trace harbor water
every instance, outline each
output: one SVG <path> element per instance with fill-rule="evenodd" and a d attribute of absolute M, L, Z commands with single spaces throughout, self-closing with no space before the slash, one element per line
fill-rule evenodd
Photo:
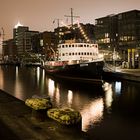
<path fill-rule="evenodd" d="M 45 70 L 38 67 L 26 67 L 4 66 L 0 66 L 0 89 L 1 89 L 21 100 L 25 101 L 28 98 L 30 98 L 35 95 L 40 96 L 50 96 L 54 106 L 57 107 L 71 107 L 81 112 L 82 118 L 82 131 L 86 132 L 90 137 L 91 139 L 96 140 L 128 140 L 135 140 L 139 139 L 140 135 L 140 90 L 140 82 L 132 82 L 124 80 L 125 81 L 104 81 L 103 85 L 99 84 L 89 84 L 83 83 L 83 84 L 61 80 L 62 79 L 55 79 L 48 76 L 45 72 Z"/>

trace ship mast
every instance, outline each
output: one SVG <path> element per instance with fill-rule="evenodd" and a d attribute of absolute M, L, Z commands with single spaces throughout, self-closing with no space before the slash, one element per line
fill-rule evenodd
<path fill-rule="evenodd" d="M 1 31 L 2 29 L 2 35 L 1 33 L 2 38 L 2 42 L 0 43 L 2 43 L 1 45 L 2 49 L 1 47 L 2 51 L 2 60 L 4 55 L 3 49 L 4 41 L 5 32 L 4 34 L 4 28 L 2 26 Z"/>
<path fill-rule="evenodd" d="M 57 22 L 57 28 L 61 27 L 60 26 L 60 20 L 62 19 L 54 19 L 53 23 L 55 23 L 56 20 Z"/>
<path fill-rule="evenodd" d="M 80 16 L 74 16 L 73 13 L 73 8 L 71 8 L 71 15 L 65 15 L 65 17 L 70 17 L 71 19 L 71 25 L 73 28 L 73 22 L 74 20 L 72 19 L 76 18 L 80 18 Z"/>

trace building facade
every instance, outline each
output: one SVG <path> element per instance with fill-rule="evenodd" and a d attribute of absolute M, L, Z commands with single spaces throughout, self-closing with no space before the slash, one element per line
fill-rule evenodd
<path fill-rule="evenodd" d="M 109 50 L 113 51 L 115 47 L 115 49 L 119 54 L 122 60 L 122 61 L 126 61 L 128 62 L 128 66 L 129 68 L 133 68 L 138 67 L 139 63 L 140 51 L 140 10 L 131 10 L 133 11 L 129 11 L 121 13 L 115 15 L 111 15 L 101 18 L 96 19 L 95 24 L 95 35 L 97 42 L 99 45 L 101 49 L 110 51 Z"/>
<path fill-rule="evenodd" d="M 133 54 L 131 53 L 135 53 L 135 58 L 133 58 L 138 60 L 137 56 L 139 55 L 140 41 L 140 11 L 138 10 L 132 10 L 134 11 L 130 11 L 118 14 L 118 41 L 119 49 L 121 53 L 124 60 L 129 59 L 130 59 Z M 127 57 L 131 56 L 130 57 L 130 58 Z M 132 60 L 127 60 L 130 61 Z"/>
<path fill-rule="evenodd" d="M 18 26 L 18 27 L 13 29 L 13 38 L 17 47 L 17 53 L 18 57 L 23 57 L 21 56 L 25 54 L 23 53 L 30 53 L 32 50 L 32 39 L 31 41 L 32 36 L 39 33 L 38 31 L 29 31 L 29 27 L 23 26 Z"/>
<path fill-rule="evenodd" d="M 118 46 L 116 46 L 117 44 L 118 39 L 117 24 L 117 16 L 115 15 L 108 15 L 108 16 L 100 18 L 95 20 L 95 33 L 96 41 L 99 45 L 101 49 L 106 49 L 111 50 L 115 49 L 113 48 Z"/>
<path fill-rule="evenodd" d="M 57 38 L 54 32 L 50 32 L 46 31 L 41 33 L 40 33 L 33 36 L 32 35 L 32 40 L 33 52 L 44 56 L 46 60 L 47 59 L 51 59 L 55 54 L 54 54 L 57 48 L 57 43 L 58 45 Z"/>
<path fill-rule="evenodd" d="M 3 58 L 5 62 L 9 62 L 12 63 L 17 62 L 18 58 L 17 57 L 17 47 L 15 43 L 14 39 L 10 39 L 3 42 Z"/>

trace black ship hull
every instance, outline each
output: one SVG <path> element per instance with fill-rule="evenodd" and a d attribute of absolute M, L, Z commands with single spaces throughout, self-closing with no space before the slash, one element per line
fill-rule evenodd
<path fill-rule="evenodd" d="M 53 66 L 45 65 L 45 69 L 48 74 L 56 77 L 62 78 L 66 78 L 70 80 L 89 81 L 101 81 L 102 79 L 102 75 L 104 63 L 104 61 L 98 61 L 94 62 L 82 63 L 69 65 Z"/>

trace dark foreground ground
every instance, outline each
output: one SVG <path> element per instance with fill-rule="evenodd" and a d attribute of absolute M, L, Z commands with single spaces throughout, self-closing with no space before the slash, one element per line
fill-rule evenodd
<path fill-rule="evenodd" d="M 74 128 L 70 128 L 62 126 L 54 121 L 46 117 L 46 114 L 44 112 L 38 113 L 32 110 L 28 107 L 25 105 L 23 101 L 17 99 L 1 90 L 0 91 L 0 140 L 89 140 L 88 135 L 77 128 L 73 127 Z"/>

